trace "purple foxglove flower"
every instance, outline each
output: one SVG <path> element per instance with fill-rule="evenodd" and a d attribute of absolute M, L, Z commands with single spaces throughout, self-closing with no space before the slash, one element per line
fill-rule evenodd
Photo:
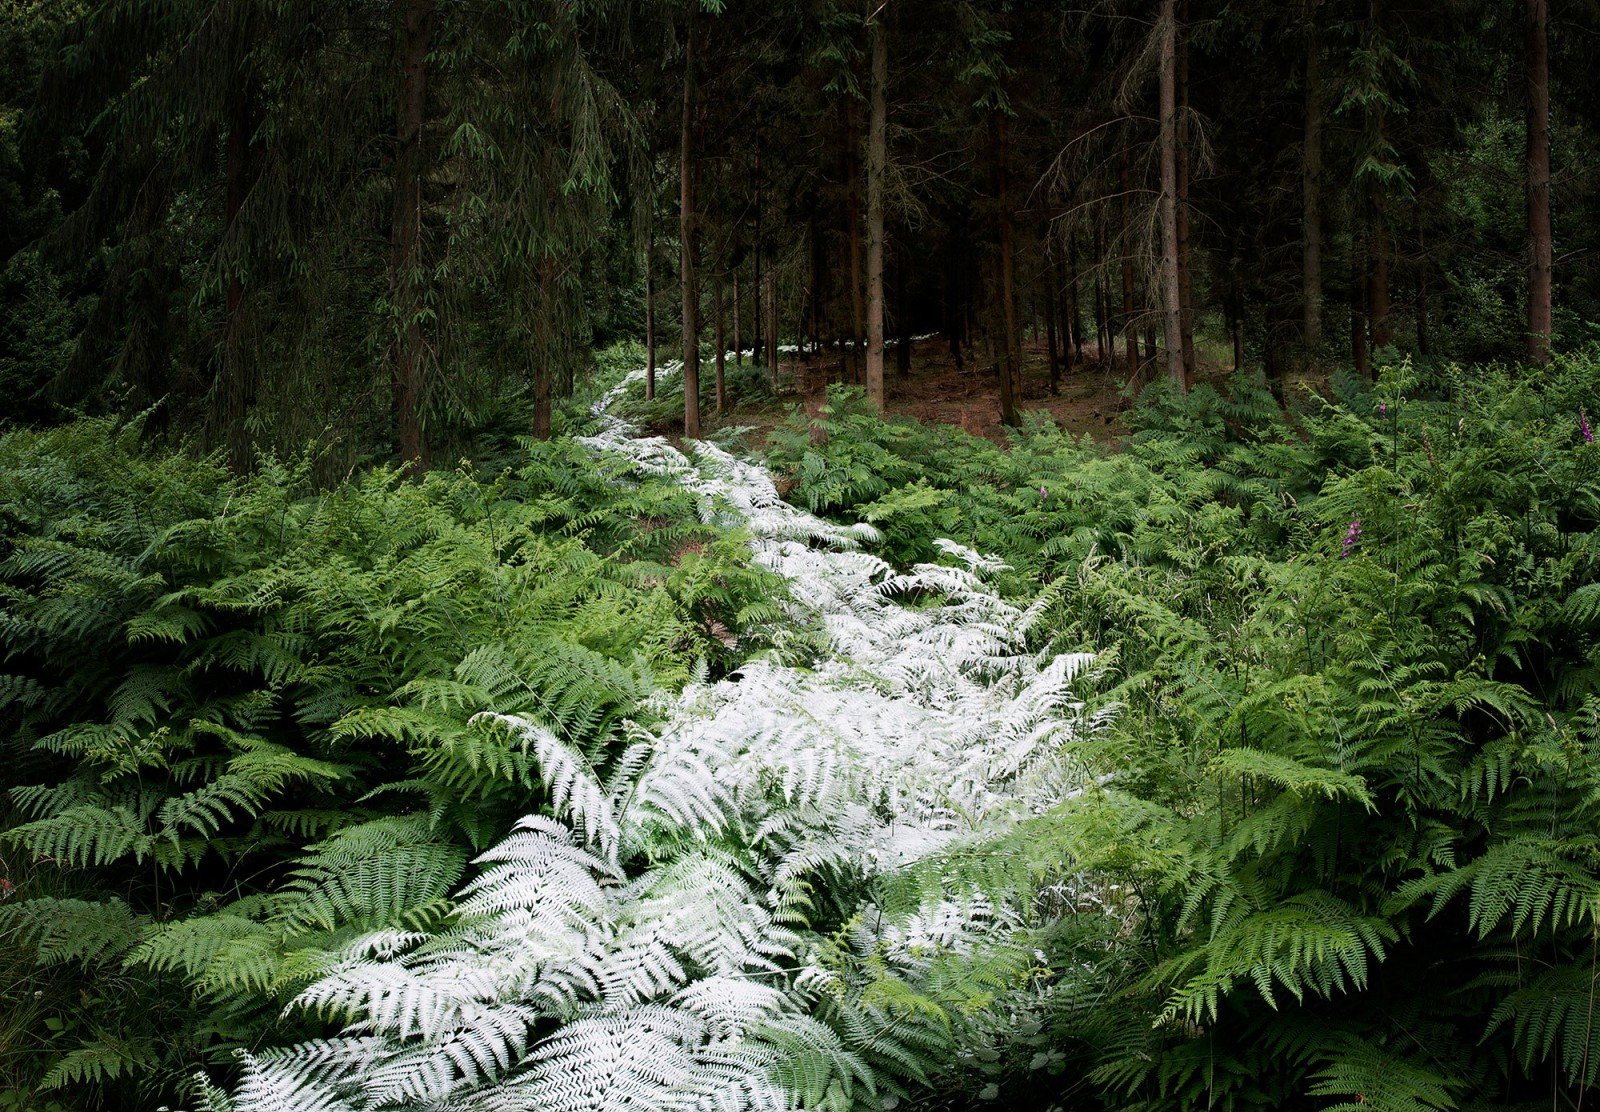
<path fill-rule="evenodd" d="M 1341 558 L 1349 558 L 1352 554 L 1355 547 L 1360 538 L 1362 531 L 1362 524 L 1360 518 L 1354 518 L 1350 523 L 1342 542 Z"/>
<path fill-rule="evenodd" d="M 1040 490 L 1040 496 L 1042 501 L 1047 499 L 1048 495 L 1047 488 L 1043 485 L 1041 485 Z"/>
<path fill-rule="evenodd" d="M 1595 438 L 1585 410 L 1580 407 L 1579 420 L 1579 426 L 1586 443 L 1594 443 Z"/>

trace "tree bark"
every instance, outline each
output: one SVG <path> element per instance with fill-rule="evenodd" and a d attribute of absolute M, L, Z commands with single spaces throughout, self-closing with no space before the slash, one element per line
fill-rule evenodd
<path fill-rule="evenodd" d="M 897 253 L 896 281 L 897 325 L 898 340 L 896 356 L 897 374 L 902 377 L 910 375 L 912 350 L 912 316 L 908 295 L 909 288 L 906 278 L 909 267 L 908 253 L 902 244 Z"/>
<path fill-rule="evenodd" d="M 1528 271 L 1528 360 L 1541 365 L 1549 360 L 1553 318 L 1552 289 L 1553 247 L 1551 227 L 1547 0 L 1527 0 L 1527 211 L 1529 252 Z"/>
<path fill-rule="evenodd" d="M 764 298 L 767 316 L 765 341 L 766 345 L 766 360 L 769 374 L 773 383 L 777 383 L 779 371 L 779 310 L 776 274 L 769 268 L 764 277 L 765 287 Z"/>
<path fill-rule="evenodd" d="M 534 411 L 533 434 L 536 439 L 548 439 L 552 432 L 553 389 L 554 315 L 555 259 L 548 255 L 540 261 L 538 268 L 539 289 L 535 294 L 535 340 L 533 358 Z"/>
<path fill-rule="evenodd" d="M 1130 385 L 1137 379 L 1139 367 L 1137 344 L 1134 291 L 1134 269 L 1131 248 L 1130 203 L 1131 179 L 1129 150 L 1125 145 L 1121 152 L 1119 175 L 1121 239 L 1120 245 L 1122 290 L 1123 297 L 1122 318 L 1126 350 L 1126 367 Z"/>
<path fill-rule="evenodd" d="M 647 216 L 647 244 L 645 258 L 645 304 L 647 361 L 645 385 L 645 398 L 651 401 L 655 396 L 657 362 L 656 299 L 654 284 L 655 235 L 653 210 L 655 197 L 653 190 L 650 200 L 651 211 Z"/>
<path fill-rule="evenodd" d="M 1009 426 L 1020 425 L 1017 407 L 1020 383 L 1020 340 L 1014 279 L 1013 216 L 1010 206 L 1008 173 L 1007 120 L 1004 115 L 997 114 L 991 118 L 994 129 L 995 187 L 999 228 L 999 248 L 1000 291 L 1003 326 L 1003 357 L 1000 361 L 1000 402 L 1002 423 Z"/>
<path fill-rule="evenodd" d="M 1364 269 L 1368 262 L 1364 241 L 1358 233 L 1353 233 L 1351 257 L 1351 325 L 1352 359 L 1358 376 L 1364 379 L 1371 379 L 1367 326 L 1366 298 L 1369 288 Z"/>
<path fill-rule="evenodd" d="M 1321 86 L 1320 40 L 1316 24 L 1316 10 L 1321 0 L 1307 0 L 1303 146 L 1302 151 L 1302 261 L 1303 341 L 1309 352 L 1321 344 L 1323 303 L 1322 280 L 1322 229 L 1321 196 L 1323 108 Z"/>
<path fill-rule="evenodd" d="M 879 11 L 871 26 L 870 114 L 867 143 L 866 372 L 866 387 L 868 398 L 880 413 L 884 408 L 884 330 L 885 305 L 884 282 L 884 182 L 887 160 L 887 13 Z"/>
<path fill-rule="evenodd" d="M 722 271 L 718 270 L 713 275 L 713 295 L 715 320 L 714 329 L 715 337 L 714 370 L 715 399 L 716 411 L 719 416 L 723 413 L 726 407 L 725 362 L 726 349 L 725 336 L 725 318 L 724 277 Z"/>
<path fill-rule="evenodd" d="M 861 212 L 860 159 L 856 141 L 856 126 L 853 102 L 846 101 L 847 212 L 850 288 L 851 330 L 847 368 L 849 380 L 860 385 L 865 383 L 864 343 L 866 330 L 866 308 L 863 295 L 864 262 L 861 229 Z"/>
<path fill-rule="evenodd" d="M 1168 377 L 1181 392 L 1187 392 L 1188 382 L 1184 358 L 1184 339 L 1182 329 L 1182 298 L 1180 280 L 1180 252 L 1177 209 L 1176 38 L 1176 0 L 1161 0 L 1160 77 L 1159 106 L 1161 192 L 1160 199 L 1160 217 L 1163 245 L 1160 267 L 1162 313 Z"/>
<path fill-rule="evenodd" d="M 399 40 L 400 79 L 397 91 L 396 147 L 389 284 L 396 328 L 392 359 L 393 403 L 397 455 L 406 474 L 417 474 L 426 467 L 426 448 L 423 431 L 426 343 L 420 318 L 420 247 L 422 208 L 422 143 L 427 91 L 427 62 L 436 15 L 434 0 L 407 0 Z"/>
<path fill-rule="evenodd" d="M 1049 388 L 1052 395 L 1059 395 L 1061 348 L 1057 317 L 1056 267 L 1053 256 L 1048 259 L 1044 277 L 1046 287 L 1044 301 L 1049 373 Z"/>
<path fill-rule="evenodd" d="M 685 437 L 698 438 L 701 433 L 699 397 L 699 327 L 698 284 L 696 272 L 695 149 L 694 113 L 695 109 L 695 63 L 696 29 L 695 18 L 691 13 L 686 22 L 682 116 L 680 136 L 680 233 L 684 414 Z"/>
<path fill-rule="evenodd" d="M 1188 24 L 1189 0 L 1180 0 L 1175 23 L 1177 105 L 1176 130 L 1176 197 L 1177 253 L 1180 299 L 1180 329 L 1185 390 L 1193 381 L 1198 368 L 1193 336 L 1192 285 L 1189 198 L 1191 164 L 1189 143 L 1187 139 L 1189 126 L 1189 45 L 1185 29 Z"/>
<path fill-rule="evenodd" d="M 759 359 L 764 355 L 763 334 L 764 325 L 763 300 L 766 285 L 763 280 L 762 253 L 762 134 L 759 123 L 756 130 L 753 173 L 754 184 L 753 282 L 751 291 L 754 304 L 752 327 L 752 344 L 753 358 Z M 776 376 L 776 369 L 769 367 L 769 374 Z"/>
<path fill-rule="evenodd" d="M 233 242 L 224 256 L 227 260 L 226 314 L 222 347 L 222 420 L 230 470 L 239 475 L 249 470 L 253 460 L 247 424 L 249 412 L 255 401 L 255 367 L 245 349 L 243 308 L 245 293 L 237 223 L 254 177 L 256 163 L 252 140 L 255 127 L 255 103 L 253 95 L 238 80 L 230 93 L 224 192 L 224 235 Z"/>

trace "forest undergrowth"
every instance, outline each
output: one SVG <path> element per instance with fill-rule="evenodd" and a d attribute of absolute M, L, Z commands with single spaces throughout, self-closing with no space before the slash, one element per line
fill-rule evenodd
<path fill-rule="evenodd" d="M 604 415 L 648 412 L 627 379 L 594 417 L 568 411 L 569 440 L 502 445 L 497 458 L 411 482 L 383 469 L 315 490 L 309 461 L 266 466 L 251 478 L 141 443 L 138 425 L 99 420 L 0 437 L 0 611 L 8 654 L 0 689 L 9 782 L 0 924 L 6 940 L 0 1108 L 909 1108 L 1577 1108 L 1600 1077 L 1594 1025 L 1600 896 L 1599 454 L 1586 410 L 1600 383 L 1600 352 L 1585 351 L 1531 376 L 1516 368 L 1389 365 L 1375 387 L 1345 382 L 1289 412 L 1249 377 L 1180 397 L 1148 388 L 1116 453 L 1035 422 L 1000 446 L 953 429 L 879 419 L 850 391 L 768 436 L 764 470 L 706 442 L 681 451 Z"/>

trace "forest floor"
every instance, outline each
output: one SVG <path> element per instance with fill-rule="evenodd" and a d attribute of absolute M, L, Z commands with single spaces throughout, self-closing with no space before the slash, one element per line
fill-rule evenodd
<path fill-rule="evenodd" d="M 893 348 L 886 353 L 886 386 L 888 415 L 955 426 L 1001 444 L 1006 439 L 1000 420 L 998 384 L 990 365 L 967 358 L 959 369 L 944 338 L 915 341 L 909 374 L 898 374 Z M 1087 358 L 1062 373 L 1057 393 L 1050 392 L 1048 351 L 1044 339 L 1024 343 L 1022 412 L 1047 414 L 1066 431 L 1114 445 L 1126 432 L 1119 419 L 1132 400 L 1126 389 L 1126 367 L 1120 360 L 1105 366 L 1097 361 L 1092 347 L 1085 350 Z M 814 416 L 825 402 L 828 386 L 846 381 L 842 359 L 831 353 L 820 358 L 790 356 L 782 362 L 778 397 L 752 403 L 735 401 L 722 420 L 712 420 L 712 426 L 739 426 L 751 429 L 747 439 L 760 443 L 767 431 L 784 421 L 797 402 Z M 1201 353 L 1198 381 L 1219 383 L 1231 374 L 1231 368 Z M 1147 362 L 1140 376 L 1145 383 L 1161 371 Z"/>

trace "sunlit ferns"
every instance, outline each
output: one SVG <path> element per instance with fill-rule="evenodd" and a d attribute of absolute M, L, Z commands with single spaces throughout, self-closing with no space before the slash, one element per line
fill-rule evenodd
<path fill-rule="evenodd" d="M 632 728 L 631 744 L 602 779 L 575 748 L 526 717 L 480 716 L 521 737 L 548 787 L 551 817 L 532 817 L 481 859 L 448 927 L 434 935 L 382 932 L 358 939 L 295 1004 L 345 1027 L 342 1036 L 243 1058 L 243 1080 L 231 1095 L 206 1086 L 208 1107 L 246 1112 L 404 1108 L 483 1110 L 854 1108 L 895 1097 L 953 1057 L 971 999 L 1025 1000 L 1032 952 L 1020 927 L 1031 892 L 1007 902 L 959 885 L 935 885 L 916 906 L 891 913 L 873 903 L 875 882 L 1055 806 L 1082 786 L 1068 744 L 1085 725 L 1070 688 L 1091 657 L 1029 653 L 1026 635 L 1040 613 L 1007 604 L 983 580 L 998 564 L 952 543 L 944 549 L 955 562 L 898 572 L 860 547 L 876 537 L 870 525 L 836 526 L 785 504 L 766 472 L 704 442 L 691 459 L 660 439 L 640 438 L 606 411 L 627 382 L 596 407 L 604 426 L 590 446 L 627 456 L 641 472 L 670 475 L 701 496 L 704 518 L 747 531 L 760 561 L 788 580 L 790 617 L 826 647 L 808 668 L 756 658 L 730 678 L 662 697 L 658 726 Z"/>

